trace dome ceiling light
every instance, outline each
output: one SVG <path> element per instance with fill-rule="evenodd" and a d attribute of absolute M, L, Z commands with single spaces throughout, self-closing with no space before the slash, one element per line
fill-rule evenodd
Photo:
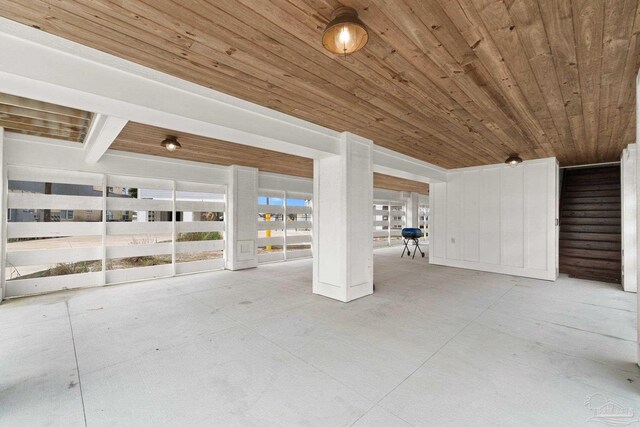
<path fill-rule="evenodd" d="M 336 9 L 331 16 L 331 21 L 327 24 L 322 37 L 323 46 L 329 51 L 336 54 L 345 55 L 351 54 L 363 48 L 366 44 L 368 40 L 368 33 L 365 25 L 358 18 L 356 10 L 350 7 L 343 6 Z"/>
<path fill-rule="evenodd" d="M 505 161 L 505 163 L 512 167 L 517 167 L 523 160 L 516 154 L 511 154 Z"/>
<path fill-rule="evenodd" d="M 161 142 L 161 146 L 171 152 L 175 151 L 181 148 L 181 144 L 178 141 L 176 136 L 168 136 Z"/>

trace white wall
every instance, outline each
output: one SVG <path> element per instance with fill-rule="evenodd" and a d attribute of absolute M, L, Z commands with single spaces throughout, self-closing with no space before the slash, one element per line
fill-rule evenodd
<path fill-rule="evenodd" d="M 637 292 L 637 233 L 636 229 L 637 215 L 637 177 L 636 144 L 631 144 L 623 151 L 621 156 L 622 214 L 622 241 L 623 257 L 622 259 L 623 289 L 628 292 Z"/>
<path fill-rule="evenodd" d="M 555 280 L 557 276 L 557 242 L 556 235 L 558 166 L 554 157 L 524 162 L 514 169 L 505 164 L 450 170 L 447 183 L 431 184 L 430 199 L 431 204 L 430 249 L 430 263 L 436 264 L 550 280 Z"/>

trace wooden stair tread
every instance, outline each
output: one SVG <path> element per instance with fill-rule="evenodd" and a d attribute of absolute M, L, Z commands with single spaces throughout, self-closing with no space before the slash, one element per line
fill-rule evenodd
<path fill-rule="evenodd" d="M 559 272 L 568 274 L 572 277 L 617 283 L 621 283 L 621 262 L 622 258 L 621 237 L 621 188 L 619 167 L 615 166 L 565 170 L 564 174 L 560 204 Z"/>

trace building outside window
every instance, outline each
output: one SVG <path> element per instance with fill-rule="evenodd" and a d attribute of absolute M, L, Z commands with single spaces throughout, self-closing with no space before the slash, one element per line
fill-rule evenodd
<path fill-rule="evenodd" d="M 60 219 L 63 220 L 68 220 L 70 221 L 74 219 L 74 211 L 72 210 L 61 210 L 60 213 Z"/>

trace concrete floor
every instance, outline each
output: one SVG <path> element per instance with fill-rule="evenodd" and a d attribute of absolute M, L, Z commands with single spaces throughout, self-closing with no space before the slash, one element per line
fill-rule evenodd
<path fill-rule="evenodd" d="M 157 426 L 266 425 L 373 426 L 571 426 L 598 425 L 588 421 L 607 399 L 635 411 L 635 420 L 640 416 L 640 369 L 636 366 L 635 295 L 622 292 L 617 286 L 562 277 L 555 283 L 428 265 L 425 259 L 399 259 L 400 247 L 375 251 L 375 295 L 346 304 L 310 294 L 311 260 L 273 264 L 242 272 L 220 272 L 14 300 L 0 305 L 0 426 L 83 425 Z M 591 408 L 584 403 L 591 397 Z"/>

